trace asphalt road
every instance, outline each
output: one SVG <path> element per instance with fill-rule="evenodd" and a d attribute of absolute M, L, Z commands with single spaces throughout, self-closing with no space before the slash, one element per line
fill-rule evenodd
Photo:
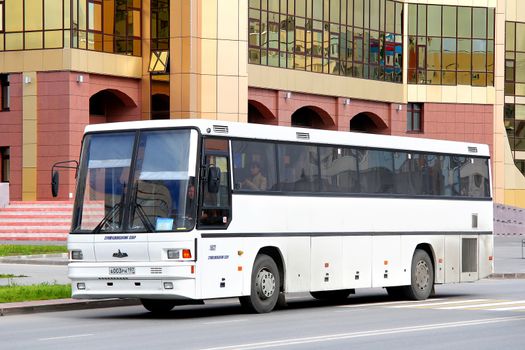
<path fill-rule="evenodd" d="M 392 301 L 382 289 L 358 290 L 358 294 L 349 298 L 344 305 L 330 305 L 312 299 L 305 295 L 292 295 L 287 308 L 267 314 L 259 315 L 244 313 L 235 299 L 211 301 L 202 306 L 178 307 L 164 317 L 154 316 L 139 306 L 11 316 L 0 318 L 0 346 L 1 350 L 14 349 L 156 349 L 393 349 L 525 349 L 525 280 L 483 280 L 470 284 L 438 286 L 436 298 L 420 302 Z"/>

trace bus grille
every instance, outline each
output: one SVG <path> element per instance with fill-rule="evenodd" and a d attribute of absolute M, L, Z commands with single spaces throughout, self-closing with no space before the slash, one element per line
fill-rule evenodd
<path fill-rule="evenodd" d="M 150 270 L 151 274 L 162 274 L 162 272 L 163 272 L 161 267 L 152 267 Z"/>

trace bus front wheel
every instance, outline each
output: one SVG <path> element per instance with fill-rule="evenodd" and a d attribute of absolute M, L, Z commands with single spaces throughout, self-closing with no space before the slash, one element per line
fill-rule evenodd
<path fill-rule="evenodd" d="M 255 260 L 254 266 L 252 270 L 251 281 L 251 292 L 249 296 L 243 296 L 239 298 L 242 306 L 254 312 L 261 313 L 266 313 L 272 311 L 275 307 L 279 298 L 280 288 L 280 277 L 278 268 L 274 260 L 269 256 L 265 254 L 259 254 Z"/>
<path fill-rule="evenodd" d="M 144 307 L 145 308 L 149 311 L 153 313 L 158 314 L 166 313 L 172 310 L 176 304 L 176 302 L 174 301 L 166 300 L 144 299 L 140 299 L 141 302 Z"/>
<path fill-rule="evenodd" d="M 411 285 L 405 286 L 403 291 L 407 298 L 413 300 L 423 300 L 428 298 L 432 294 L 434 283 L 434 273 L 433 264 L 431 259 L 427 252 L 421 249 L 416 249 L 413 256 L 411 271 Z"/>

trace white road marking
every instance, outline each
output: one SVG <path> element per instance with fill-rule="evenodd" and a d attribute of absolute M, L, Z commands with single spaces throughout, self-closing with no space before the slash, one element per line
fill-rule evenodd
<path fill-rule="evenodd" d="M 474 299 L 470 300 L 461 300 L 442 302 L 432 303 L 410 304 L 406 305 L 392 306 L 392 308 L 404 308 L 425 307 L 429 306 L 433 307 L 438 305 L 442 305 L 463 304 L 469 304 L 473 303 L 480 302 L 488 301 L 490 299 Z"/>
<path fill-rule="evenodd" d="M 436 298 L 438 299 L 434 299 L 422 301 L 416 300 L 418 301 L 395 301 L 376 303 L 366 303 L 351 305 L 341 305 L 337 307 L 346 308 L 350 308 L 367 307 L 384 306 L 402 304 L 410 304 L 410 306 L 414 306 L 414 304 L 416 304 L 424 302 L 426 303 L 431 302 L 436 302 L 440 301 L 447 300 L 447 298 Z"/>
<path fill-rule="evenodd" d="M 219 350 L 242 349 L 246 350 L 279 347 L 312 343 L 367 337 L 395 334 L 428 331 L 442 329 L 464 327 L 468 327 L 486 324 L 520 321 L 525 320 L 525 317 L 503 317 L 501 318 L 496 318 L 482 319 L 467 321 L 445 323 L 431 324 L 417 326 L 383 329 L 357 332 L 336 334 L 320 336 L 299 338 L 294 338 L 254 343 L 239 344 L 220 347 L 208 348 L 203 350 Z"/>
<path fill-rule="evenodd" d="M 525 306 L 516 306 L 514 307 L 500 308 L 488 309 L 486 310 L 493 311 L 508 311 L 521 310 L 525 310 Z"/>
<path fill-rule="evenodd" d="M 56 337 L 44 338 L 37 339 L 40 341 L 45 341 L 58 340 L 74 338 L 85 337 L 94 336 L 94 334 L 80 334 L 76 335 L 73 335 Z"/>
<path fill-rule="evenodd" d="M 228 323 L 244 322 L 247 320 L 245 319 L 235 319 L 231 320 L 217 321 L 205 322 L 202 324 L 206 325 L 225 324 Z"/>
<path fill-rule="evenodd" d="M 449 310 L 460 309 L 481 308 L 489 308 L 493 306 L 515 305 L 517 304 L 522 305 L 525 303 L 525 301 L 521 300 L 522 301 L 496 301 L 489 303 L 473 304 L 466 305 L 447 307 L 441 307 L 437 309 L 442 310 Z"/>

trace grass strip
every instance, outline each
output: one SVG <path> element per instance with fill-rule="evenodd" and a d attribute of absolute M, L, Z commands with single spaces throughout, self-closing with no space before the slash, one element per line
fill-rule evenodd
<path fill-rule="evenodd" d="M 41 284 L 24 286 L 16 285 L 4 286 L 0 286 L 0 303 L 42 300 L 71 298 L 71 285 L 51 284 L 45 283 Z"/>
<path fill-rule="evenodd" d="M 67 247 L 65 246 L 28 245 L 0 245 L 0 257 L 5 256 L 31 255 L 40 254 L 46 254 L 67 253 Z"/>
<path fill-rule="evenodd" d="M 5 279 L 12 278 L 27 277 L 27 276 L 20 275 L 6 274 L 0 274 L 0 279 L 4 278 Z"/>

